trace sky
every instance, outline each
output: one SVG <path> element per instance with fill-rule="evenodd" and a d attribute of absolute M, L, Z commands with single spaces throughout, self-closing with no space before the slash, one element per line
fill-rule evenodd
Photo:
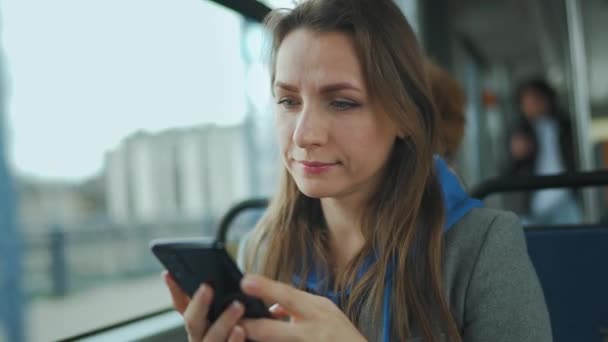
<path fill-rule="evenodd" d="M 123 138 L 137 130 L 159 131 L 168 128 L 188 126 L 210 122 L 225 125 L 241 122 L 246 112 L 245 88 L 265 87 L 259 83 L 260 71 L 256 69 L 256 81 L 247 80 L 241 54 L 241 18 L 234 13 L 208 1 L 196 0 L 1 0 L 2 46 L 8 71 L 8 106 L 9 150 L 16 172 L 44 178 L 67 180 L 82 180 L 99 172 L 102 167 L 104 153 L 117 146 Z"/>

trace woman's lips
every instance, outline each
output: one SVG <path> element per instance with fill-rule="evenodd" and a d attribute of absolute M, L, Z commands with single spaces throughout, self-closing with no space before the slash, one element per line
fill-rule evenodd
<path fill-rule="evenodd" d="M 327 172 L 340 163 L 336 163 L 338 162 L 329 163 L 313 161 L 298 161 L 298 163 L 303 169 L 305 173 L 310 174 L 316 175 L 321 174 Z"/>

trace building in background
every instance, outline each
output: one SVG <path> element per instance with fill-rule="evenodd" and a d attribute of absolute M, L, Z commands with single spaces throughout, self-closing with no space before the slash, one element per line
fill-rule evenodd
<path fill-rule="evenodd" d="M 98 175 L 80 183 L 74 183 L 50 180 L 37 179 L 24 176 L 16 177 L 19 208 L 19 220 L 25 234 L 47 233 L 54 228 L 61 228 L 61 230 L 90 230 L 91 226 L 103 221 L 106 214 L 103 181 Z"/>
<path fill-rule="evenodd" d="M 227 126 L 205 125 L 191 128 L 169 130 L 157 133 L 138 132 L 126 138 L 118 148 L 107 153 L 104 166 L 107 208 L 110 220 L 117 223 L 145 223 L 169 221 L 193 221 L 219 217 L 235 202 L 251 196 L 251 168 L 248 164 L 245 125 Z"/>

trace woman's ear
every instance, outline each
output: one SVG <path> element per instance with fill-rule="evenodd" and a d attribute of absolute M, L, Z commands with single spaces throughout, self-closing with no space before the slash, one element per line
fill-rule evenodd
<path fill-rule="evenodd" d="M 401 125 L 397 125 L 395 126 L 397 138 L 405 140 L 409 138 L 412 134 L 411 133 L 411 128 L 407 126 L 403 126 L 399 127 Z"/>
<path fill-rule="evenodd" d="M 404 140 L 409 137 L 409 134 L 408 134 L 403 131 L 398 131 L 397 133 L 397 137 L 398 139 L 402 139 Z"/>

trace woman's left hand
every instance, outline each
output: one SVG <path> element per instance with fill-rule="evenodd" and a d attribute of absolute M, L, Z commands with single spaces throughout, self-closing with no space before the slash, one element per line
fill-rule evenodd
<path fill-rule="evenodd" d="M 254 340 L 266 342 L 285 341 L 365 341 L 365 339 L 348 318 L 333 302 L 324 297 L 310 294 L 287 285 L 261 276 L 246 275 L 241 283 L 241 287 L 246 294 L 260 299 L 267 303 L 276 303 L 273 312 L 276 316 L 289 316 L 291 320 L 287 321 L 268 319 L 250 319 L 242 321 L 247 337 Z"/>

